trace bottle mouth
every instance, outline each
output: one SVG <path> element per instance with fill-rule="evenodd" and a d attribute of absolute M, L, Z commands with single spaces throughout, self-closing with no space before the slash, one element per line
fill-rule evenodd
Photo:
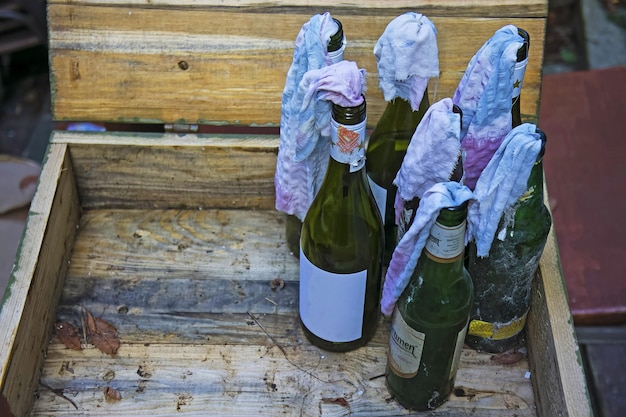
<path fill-rule="evenodd" d="M 541 161 L 545 153 L 545 146 L 547 141 L 547 137 L 545 133 L 541 129 L 537 128 L 536 129 L 536 133 L 540 135 L 540 138 L 542 142 L 540 153 L 538 155 L 536 159 L 536 161 Z"/>
<path fill-rule="evenodd" d="M 527 31 L 521 28 L 516 28 L 518 29 L 518 33 L 523 39 L 523 45 L 518 49 L 517 54 L 517 62 L 521 62 L 527 59 L 528 58 L 529 50 L 530 36 Z"/>
<path fill-rule="evenodd" d="M 363 122 L 366 118 L 366 101 L 364 96 L 361 104 L 353 107 L 346 107 L 340 106 L 334 103 L 332 105 L 332 116 L 337 122 L 348 125 L 354 125 Z"/>
<path fill-rule="evenodd" d="M 331 37 L 329 43 L 327 47 L 327 52 L 333 52 L 339 50 L 343 45 L 344 34 L 341 22 L 337 19 L 333 18 L 332 19 L 337 26 L 337 30 Z"/>

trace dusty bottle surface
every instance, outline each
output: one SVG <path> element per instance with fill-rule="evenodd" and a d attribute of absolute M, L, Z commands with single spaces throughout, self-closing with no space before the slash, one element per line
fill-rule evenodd
<path fill-rule="evenodd" d="M 393 182 L 405 156 L 410 141 L 419 123 L 422 119 L 429 106 L 428 90 L 426 89 L 418 111 L 413 111 L 409 102 L 401 98 L 397 97 L 389 103 L 371 135 L 368 142 L 366 156 L 366 167 L 368 178 L 383 220 L 385 232 L 385 250 L 383 262 L 386 267 L 389 263 L 398 238 L 397 227 L 395 222 L 394 205 L 396 194 L 396 187 Z"/>
<path fill-rule="evenodd" d="M 300 319 L 306 336 L 314 345 L 330 351 L 348 351 L 364 345 L 372 338 L 377 327 L 382 274 L 382 260 L 384 241 L 382 221 L 366 178 L 364 154 L 365 126 L 365 100 L 362 105 L 355 107 L 341 107 L 333 104 L 333 117 L 331 123 L 331 156 L 323 183 L 308 211 L 302 226 L 300 261 Z"/>
<path fill-rule="evenodd" d="M 523 341 L 525 322 L 530 305 L 531 287 L 545 245 L 552 221 L 550 213 L 544 203 L 543 172 L 542 160 L 545 149 L 545 136 L 542 132 L 542 148 L 528 178 L 526 191 L 512 206 L 505 210 L 499 223 L 488 257 L 478 257 L 475 242 L 468 244 L 468 269 L 472 277 L 475 289 L 475 297 L 472 309 L 470 325 L 466 341 L 469 345 L 478 350 L 495 353 L 502 352 L 518 347 Z"/>
<path fill-rule="evenodd" d="M 302 221 L 295 215 L 286 214 L 286 238 L 289 250 L 294 256 L 299 257 L 300 253 L 300 247 L 299 249 Z M 341 22 L 337 19 L 333 18 L 333 20 L 337 26 L 337 30 L 331 37 L 327 49 L 329 57 L 332 63 L 336 63 L 342 61 L 345 48 L 345 38 Z"/>
<path fill-rule="evenodd" d="M 431 410 L 442 404 L 452 392 L 468 323 L 473 294 L 472 280 L 464 266 L 464 240 L 467 212 L 467 202 L 459 207 L 441 211 L 407 287 L 398 301 L 393 316 L 386 374 L 387 387 L 392 394 L 405 408 L 419 410 Z"/>

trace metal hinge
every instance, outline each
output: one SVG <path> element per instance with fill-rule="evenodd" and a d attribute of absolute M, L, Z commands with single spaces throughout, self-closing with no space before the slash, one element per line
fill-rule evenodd
<path fill-rule="evenodd" d="M 164 131 L 168 133 L 198 133 L 200 127 L 196 124 L 171 123 L 170 123 L 164 125 Z"/>

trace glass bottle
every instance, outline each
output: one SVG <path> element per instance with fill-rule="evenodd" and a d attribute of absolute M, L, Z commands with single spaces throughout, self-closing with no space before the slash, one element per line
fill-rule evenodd
<path fill-rule="evenodd" d="M 383 220 L 385 233 L 385 250 L 383 260 L 383 265 L 388 266 L 397 242 L 397 227 L 395 221 L 394 205 L 396 194 L 396 187 L 393 182 L 405 156 L 410 141 L 418 125 L 429 107 L 428 89 L 426 89 L 418 110 L 413 111 L 409 102 L 399 97 L 389 102 L 383 114 L 372 132 L 367 145 L 366 158 L 366 167 L 368 178 Z"/>
<path fill-rule="evenodd" d="M 290 251 L 294 256 L 299 257 L 300 251 L 299 247 L 301 234 L 302 222 L 296 215 L 290 214 L 286 214 L 286 238 L 288 247 Z M 341 22 L 337 19 L 333 18 L 332 20 L 337 24 L 337 30 L 331 37 L 327 49 L 329 59 L 333 64 L 342 61 L 345 48 L 345 39 Z"/>
<path fill-rule="evenodd" d="M 530 37 L 528 33 L 524 29 L 518 28 L 519 35 L 524 39 L 523 44 L 518 50 L 517 55 L 517 60 L 514 69 L 513 79 L 514 81 L 513 88 L 512 111 L 511 109 L 512 119 L 512 128 L 519 126 L 522 122 L 521 117 L 521 99 L 520 101 L 522 85 L 528 61 Z"/>
<path fill-rule="evenodd" d="M 468 244 L 468 269 L 473 280 L 475 291 L 475 295 L 466 343 L 477 350 L 494 353 L 504 352 L 517 347 L 523 342 L 524 328 L 530 303 L 532 281 L 536 273 L 552 222 L 550 213 L 544 203 L 543 174 L 542 158 L 545 152 L 545 134 L 538 130 L 542 139 L 542 147 L 528 179 L 526 192 L 510 207 L 505 210 L 500 220 L 488 257 L 478 257 L 475 242 Z"/>
<path fill-rule="evenodd" d="M 329 351 L 348 351 L 364 345 L 372 338 L 377 326 L 382 277 L 382 259 L 384 243 L 382 220 L 369 186 L 365 172 L 364 146 L 366 123 L 366 106 L 365 99 L 361 105 L 353 107 L 332 106 L 331 135 L 331 155 L 324 180 L 306 215 L 302 229 L 300 260 L 300 319 L 307 338 L 315 345 Z"/>
<path fill-rule="evenodd" d="M 467 327 L 473 292 L 472 281 L 464 265 L 464 241 L 468 202 L 458 207 L 441 210 L 420 257 L 407 287 L 397 302 L 392 321 L 386 376 L 388 389 L 400 404 L 409 409 L 422 410 L 431 410 L 442 404 L 449 396 L 453 388 Z"/>

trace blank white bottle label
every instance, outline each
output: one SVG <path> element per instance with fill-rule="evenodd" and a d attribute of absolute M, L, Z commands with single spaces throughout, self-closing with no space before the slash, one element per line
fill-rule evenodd
<path fill-rule="evenodd" d="M 420 364 L 426 335 L 410 327 L 396 308 L 393 315 L 393 320 L 391 328 L 389 349 L 388 354 L 388 359 L 390 367 L 395 374 L 404 378 L 410 378 L 416 375 Z"/>
<path fill-rule="evenodd" d="M 378 208 L 382 217 L 383 225 L 385 224 L 386 207 L 387 191 L 386 189 L 380 186 L 373 181 L 368 175 L 368 181 Z"/>
<path fill-rule="evenodd" d="M 300 317 L 306 328 L 318 337 L 331 342 L 351 342 L 362 337 L 364 307 L 367 276 L 367 269 L 357 273 L 338 274 L 325 271 L 315 266 L 309 261 L 301 249 L 300 256 Z"/>

